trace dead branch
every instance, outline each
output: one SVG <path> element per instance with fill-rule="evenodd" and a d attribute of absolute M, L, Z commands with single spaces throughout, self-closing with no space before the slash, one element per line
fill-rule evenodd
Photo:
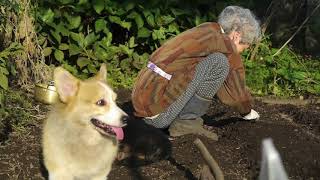
<path fill-rule="evenodd" d="M 261 26 L 261 37 L 263 37 L 267 28 L 269 25 L 269 24 L 275 13 L 278 9 L 277 9 L 279 1 L 278 3 L 273 0 L 270 4 L 267 9 L 267 12 L 271 11 L 270 12 L 270 13 L 263 24 Z M 255 57 L 258 51 L 258 49 L 260 45 L 262 39 L 260 38 L 256 43 L 252 51 L 250 56 L 250 60 L 254 60 Z M 274 7 L 276 8 L 273 8 Z"/>
<path fill-rule="evenodd" d="M 273 56 L 273 57 L 277 55 L 278 55 L 279 52 L 291 41 L 294 37 L 302 28 L 305 24 L 310 18 L 317 10 L 320 6 L 320 1 L 318 4 L 313 10 L 310 15 L 306 18 L 295 32 L 283 45 Z"/>
<path fill-rule="evenodd" d="M 223 173 L 218 164 L 214 159 L 205 146 L 202 141 L 198 138 L 194 141 L 195 146 L 196 145 L 205 161 L 208 165 L 213 173 L 216 180 L 224 180 L 224 176 Z"/>

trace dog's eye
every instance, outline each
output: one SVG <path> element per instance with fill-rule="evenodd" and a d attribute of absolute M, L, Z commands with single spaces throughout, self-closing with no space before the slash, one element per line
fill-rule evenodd
<path fill-rule="evenodd" d="M 106 105 L 106 101 L 103 99 L 102 99 L 98 101 L 97 100 L 96 105 L 101 106 L 105 106 Z"/>

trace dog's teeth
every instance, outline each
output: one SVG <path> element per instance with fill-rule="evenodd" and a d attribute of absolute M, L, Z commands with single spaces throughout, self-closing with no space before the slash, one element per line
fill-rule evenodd
<path fill-rule="evenodd" d="M 99 132 L 104 131 L 103 135 L 105 133 L 106 133 L 110 135 L 116 135 L 111 126 L 109 126 L 109 125 L 102 122 L 97 119 L 94 120 L 95 129 L 99 131 Z"/>

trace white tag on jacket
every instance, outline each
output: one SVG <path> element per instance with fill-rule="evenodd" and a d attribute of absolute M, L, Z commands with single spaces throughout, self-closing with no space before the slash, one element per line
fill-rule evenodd
<path fill-rule="evenodd" d="M 167 73 L 160 68 L 156 65 L 153 63 L 149 61 L 147 67 L 156 73 L 165 78 L 168 80 L 170 80 L 172 76 L 172 75 Z"/>

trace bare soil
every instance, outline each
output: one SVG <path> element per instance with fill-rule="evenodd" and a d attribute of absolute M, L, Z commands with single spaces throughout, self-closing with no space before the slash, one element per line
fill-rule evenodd
<path fill-rule="evenodd" d="M 220 140 L 216 141 L 212 141 L 204 137 L 193 135 L 188 135 L 177 138 L 171 141 L 171 156 L 165 160 L 160 160 L 152 163 L 133 166 L 129 166 L 122 162 L 115 162 L 109 178 L 113 180 L 140 179 L 196 179 L 198 176 L 204 161 L 201 156 L 193 141 L 198 137 L 202 140 L 223 171 L 226 179 L 257 179 L 259 174 L 261 157 L 261 143 L 263 139 L 270 137 L 273 141 L 282 158 L 285 169 L 290 179 L 298 180 L 305 179 L 320 179 L 320 104 L 314 104 L 301 106 L 281 104 L 281 105 L 263 103 L 259 101 L 256 102 L 255 109 L 260 113 L 261 117 L 259 121 L 253 122 L 243 121 L 238 118 L 238 114 L 215 100 L 206 116 L 203 117 L 207 125 L 211 125 L 213 127 L 212 131 L 218 134 Z M 40 139 L 41 141 L 41 128 L 42 120 L 37 124 L 31 125 L 27 127 L 28 131 L 22 134 L 10 131 L 0 132 L 0 180 L 13 179 L 46 179 L 47 173 L 42 164 Z M 128 93 L 124 91 L 119 91 L 119 103 L 127 106 L 122 107 L 131 115 L 130 101 Z"/>

